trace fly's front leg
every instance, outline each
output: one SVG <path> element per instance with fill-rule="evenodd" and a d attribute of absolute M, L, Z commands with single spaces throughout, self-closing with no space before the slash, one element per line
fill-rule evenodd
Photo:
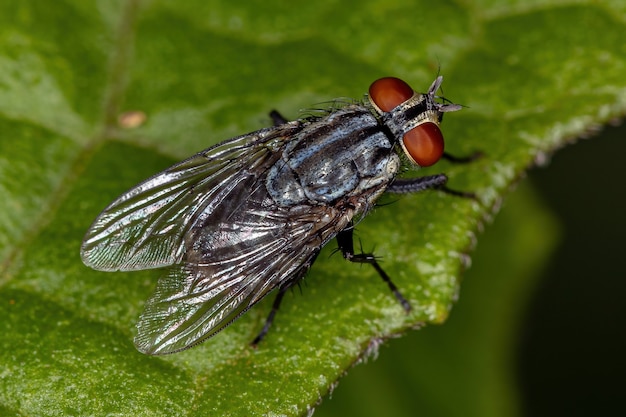
<path fill-rule="evenodd" d="M 474 154 L 467 156 L 460 157 L 452 155 L 446 152 L 444 152 L 442 156 L 443 159 L 445 159 L 450 162 L 454 163 L 458 163 L 462 164 L 471 162 L 482 157 L 484 153 L 480 152 L 475 152 Z"/>
<path fill-rule="evenodd" d="M 443 153 L 442 158 L 452 163 L 461 164 L 469 163 L 475 160 L 483 157 L 483 153 L 479 151 L 470 155 L 461 157 L 452 155 L 446 152 Z M 458 191 L 447 188 L 444 183 L 444 185 L 437 188 L 448 194 L 460 197 L 476 199 L 475 193 Z"/>
<path fill-rule="evenodd" d="M 410 193 L 414 193 L 432 189 L 435 189 L 451 195 L 466 198 L 476 199 L 475 193 L 459 191 L 451 189 L 446 186 L 448 179 L 445 174 L 436 174 L 438 175 L 427 176 L 407 179 L 397 178 L 390 184 L 386 190 L 386 192 L 399 194 Z"/>
<path fill-rule="evenodd" d="M 350 262 L 359 263 L 364 263 L 372 265 L 379 275 L 388 286 L 407 313 L 411 311 L 411 307 L 409 302 L 404 297 L 389 277 L 380 266 L 373 253 L 365 253 L 355 254 L 353 246 L 353 232 L 352 223 L 347 228 L 337 234 L 337 238 L 338 244 L 344 258 Z"/>

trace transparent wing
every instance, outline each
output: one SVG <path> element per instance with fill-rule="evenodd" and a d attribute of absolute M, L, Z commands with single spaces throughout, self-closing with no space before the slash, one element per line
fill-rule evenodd
<path fill-rule="evenodd" d="M 230 189 L 246 178 L 261 174 L 279 158 L 277 150 L 283 141 L 301 127 L 296 123 L 289 123 L 281 126 L 265 129 L 224 142 L 206 150 L 158 174 L 125 193 L 108 206 L 96 219 L 86 234 L 81 249 L 81 256 L 85 264 L 95 269 L 108 271 L 148 269 L 172 265 L 182 261 L 184 252 L 183 237 L 202 217 L 206 217 L 213 208 L 222 204 Z"/>
<path fill-rule="evenodd" d="M 348 219 L 345 212 L 322 206 L 300 206 L 287 209 L 273 206 L 263 187 L 255 187 L 255 181 L 243 182 L 231 190 L 228 202 L 217 208 L 207 220 L 196 225 L 185 238 L 186 250 L 183 264 L 170 270 L 169 274 L 160 279 L 154 294 L 147 303 L 137 326 L 139 332 L 134 342 L 139 350 L 148 354 L 166 354 L 185 349 L 214 335 L 228 325 L 275 288 L 296 282 L 309 268 L 322 246 L 346 226 Z M 240 192 L 251 187 L 255 190 L 251 193 Z"/>
<path fill-rule="evenodd" d="M 339 210 L 325 206 L 311 206 L 277 207 L 264 186 L 268 170 L 279 160 L 285 140 L 303 128 L 301 123 L 293 122 L 239 137 L 210 148 L 156 175 L 120 196 L 99 215 L 85 236 L 81 252 L 85 264 L 99 270 L 132 270 L 170 266 L 169 272 L 159 280 L 154 294 L 147 302 L 137 326 L 138 332 L 135 342 L 140 351 L 150 354 L 165 354 L 182 350 L 200 342 L 220 331 L 275 288 L 295 282 L 307 271 L 321 247 L 347 225 L 351 216 L 345 209 Z"/>

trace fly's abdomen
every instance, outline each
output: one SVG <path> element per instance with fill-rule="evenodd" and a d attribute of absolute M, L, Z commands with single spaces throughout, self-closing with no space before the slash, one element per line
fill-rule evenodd
<path fill-rule="evenodd" d="M 268 172 L 266 187 L 273 200 L 280 206 L 290 206 L 307 202 L 318 204 L 329 204 L 341 199 L 360 195 L 374 188 L 380 188 L 381 192 L 394 177 L 399 168 L 399 159 L 393 150 L 393 144 L 381 129 L 377 120 L 368 109 L 362 106 L 354 105 L 345 108 L 307 126 L 286 146 L 281 157 Z"/>

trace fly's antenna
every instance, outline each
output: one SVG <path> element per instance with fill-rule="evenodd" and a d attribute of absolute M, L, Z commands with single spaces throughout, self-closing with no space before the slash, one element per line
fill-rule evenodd
<path fill-rule="evenodd" d="M 463 106 L 461 105 L 452 103 L 452 102 L 444 97 L 438 96 L 437 97 L 436 93 L 441 87 L 443 80 L 443 76 L 439 75 L 433 82 L 428 90 L 428 96 L 435 105 L 435 108 L 440 112 L 449 112 L 461 110 Z M 443 103 L 439 103 L 435 101 L 436 98 L 443 100 Z"/>

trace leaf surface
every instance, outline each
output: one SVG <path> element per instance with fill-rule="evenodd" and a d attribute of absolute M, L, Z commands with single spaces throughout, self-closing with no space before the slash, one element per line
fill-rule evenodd
<path fill-rule="evenodd" d="M 529 165 L 545 159 L 546 154 L 608 121 L 623 116 L 626 106 L 624 6 L 619 2 L 523 2 L 327 1 L 286 5 L 279 1 L 93 2 L 66 1 L 42 4 L 31 1 L 0 5 L 0 213 L 0 347 L 0 410 L 8 415 L 262 415 L 301 415 L 312 409 L 342 374 L 382 340 L 424 323 L 442 323 L 459 294 L 460 276 L 479 229 Z M 199 347 L 172 356 L 155 358 L 140 355 L 132 345 L 134 325 L 161 272 L 103 273 L 84 268 L 78 255 L 82 236 L 97 213 L 124 190 L 173 163 L 224 139 L 268 125 L 267 112 L 275 107 L 289 118 L 337 97 L 361 97 L 373 79 L 388 75 L 400 76 L 418 90 L 426 90 L 439 70 L 444 76 L 445 95 L 468 108 L 446 116 L 443 126 L 449 152 L 461 155 L 483 150 L 485 157 L 469 165 L 440 164 L 422 173 L 446 172 L 454 189 L 477 191 L 478 203 L 433 192 L 387 200 L 356 229 L 365 250 L 376 249 L 385 269 L 415 309 L 407 316 L 372 269 L 347 263 L 325 248 L 299 291 L 287 295 L 268 338 L 255 351 L 248 346 L 272 305 L 267 299 L 222 333 Z M 147 114 L 147 121 L 136 129 L 123 129 L 117 118 L 127 110 Z"/>

